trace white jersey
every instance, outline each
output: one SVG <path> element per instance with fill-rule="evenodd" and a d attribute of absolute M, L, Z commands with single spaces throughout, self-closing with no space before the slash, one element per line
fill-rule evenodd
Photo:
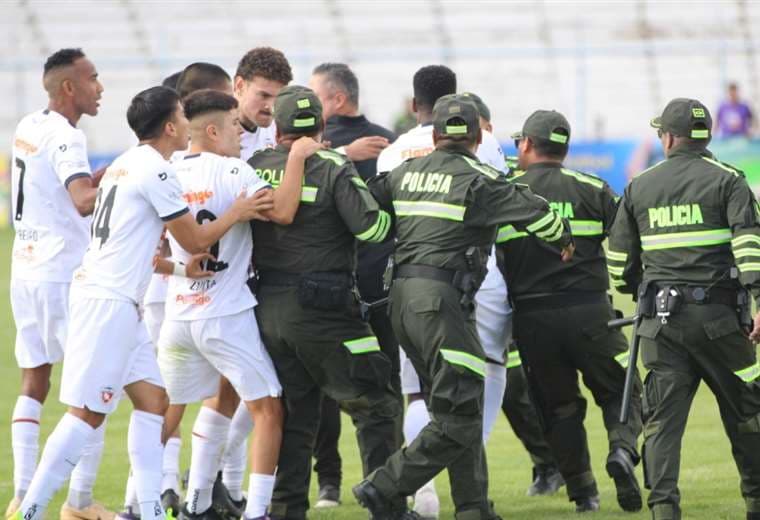
<path fill-rule="evenodd" d="M 243 161 L 248 161 L 256 151 L 268 148 L 274 148 L 276 145 L 276 125 L 273 121 L 270 126 L 265 128 L 257 127 L 254 132 L 250 132 L 244 128 L 244 132 L 241 136 L 241 154 L 240 156 Z"/>
<path fill-rule="evenodd" d="M 428 125 L 420 125 L 399 136 L 396 140 L 381 152 L 377 161 L 377 172 L 386 172 L 394 169 L 407 159 L 426 156 L 434 150 L 433 137 L 433 124 Z M 478 148 L 476 155 L 481 162 L 491 165 L 501 171 L 505 171 L 506 167 L 502 148 L 494 136 L 486 131 L 482 131 L 482 141 Z"/>
<path fill-rule="evenodd" d="M 237 223 L 209 250 L 217 260 L 209 265 L 209 270 L 215 271 L 212 277 L 197 280 L 174 276 L 170 279 L 166 307 L 166 320 L 199 320 L 236 314 L 256 306 L 256 300 L 246 284 L 253 245 L 251 229 L 249 223 Z M 261 189 L 272 187 L 256 175 L 251 167 L 241 159 L 221 156 L 206 152 L 187 156 L 175 165 L 185 201 L 189 204 L 192 213 L 200 224 L 214 220 L 226 212 L 241 193 L 252 194 Z M 182 248 L 169 233 L 169 238 L 174 260 L 187 263 L 191 255 Z"/>
<path fill-rule="evenodd" d="M 81 266 L 75 273 L 72 288 L 85 292 L 90 297 L 122 300 L 141 304 L 153 270 L 153 258 L 165 223 L 190 211 L 182 197 L 182 190 L 173 167 L 150 145 L 139 145 L 130 149 L 116 159 L 107 170 L 100 184 L 93 219 L 91 240 Z"/>
<path fill-rule="evenodd" d="M 73 203 L 67 190 L 68 184 L 74 179 L 91 176 L 86 147 L 86 137 L 82 131 L 74 127 L 58 112 L 42 109 L 23 118 L 16 128 L 13 146 L 12 179 L 12 211 L 15 234 L 12 256 L 12 278 L 48 282 L 71 282 L 73 271 L 79 266 L 89 241 L 89 218 L 80 216 Z"/>

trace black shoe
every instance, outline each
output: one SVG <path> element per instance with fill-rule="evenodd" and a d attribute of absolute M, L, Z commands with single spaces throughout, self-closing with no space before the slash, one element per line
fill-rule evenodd
<path fill-rule="evenodd" d="M 526 492 L 527 496 L 547 496 L 555 494 L 561 487 L 565 485 L 565 481 L 555 466 L 547 465 L 542 465 L 533 467 L 533 481 Z"/>
<path fill-rule="evenodd" d="M 746 520 L 760 520 L 760 512 L 747 512 Z"/>
<path fill-rule="evenodd" d="M 166 489 L 161 495 L 161 504 L 168 518 L 170 516 L 175 519 L 179 517 L 181 510 L 180 498 L 175 491 L 171 489 Z"/>
<path fill-rule="evenodd" d="M 330 508 L 339 506 L 341 502 L 340 499 L 340 491 L 339 487 L 330 484 L 326 484 L 320 487 L 317 501 L 314 507 L 317 508 Z"/>
<path fill-rule="evenodd" d="M 630 455 L 627 451 L 621 448 L 616 448 L 609 454 L 606 464 L 606 469 L 609 476 L 614 480 L 617 492 L 617 500 L 621 508 L 625 511 L 632 512 L 636 512 L 642 510 L 642 502 L 641 491 L 634 470 L 634 465 Z"/>
<path fill-rule="evenodd" d="M 223 517 L 215 510 L 213 506 L 208 508 L 207 510 L 201 513 L 194 514 L 190 513 L 187 509 L 187 503 L 181 509 L 180 514 L 179 512 L 178 520 L 223 520 Z"/>
<path fill-rule="evenodd" d="M 244 510 L 239 509 L 236 505 L 222 481 L 222 472 L 217 472 L 217 477 L 214 483 L 212 493 L 212 507 L 220 516 L 223 520 L 239 520 L 243 515 Z"/>
<path fill-rule="evenodd" d="M 356 499 L 360 505 L 369 511 L 373 520 L 417 520 L 422 518 L 418 514 L 412 511 L 408 510 L 405 499 L 401 496 L 395 502 L 383 497 L 377 488 L 370 481 L 364 480 L 357 485 L 353 487 L 352 491 Z"/>
<path fill-rule="evenodd" d="M 581 513 L 594 512 L 599 511 L 600 507 L 600 500 L 598 495 L 593 495 L 595 496 L 580 498 L 575 500 L 576 506 L 576 513 Z"/>
<path fill-rule="evenodd" d="M 247 506 L 247 498 L 244 496 L 238 501 L 235 500 L 229 495 L 230 501 L 236 510 L 241 512 L 240 516 L 234 519 L 238 520 L 243 517 L 243 514 Z"/>

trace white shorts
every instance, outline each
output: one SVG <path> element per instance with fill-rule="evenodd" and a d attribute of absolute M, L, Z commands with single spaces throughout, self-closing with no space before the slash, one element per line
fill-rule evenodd
<path fill-rule="evenodd" d="M 148 303 L 144 305 L 143 318 L 149 334 L 150 339 L 154 346 L 157 347 L 160 334 L 161 327 L 164 320 L 165 312 L 165 302 L 155 302 L 153 303 Z"/>
<path fill-rule="evenodd" d="M 400 363 L 400 373 L 402 392 L 405 395 L 421 393 L 421 383 L 418 375 L 410 359 L 406 355 L 402 347 L 399 349 Z"/>
<path fill-rule="evenodd" d="M 17 331 L 15 345 L 15 354 L 18 366 L 22 368 L 33 368 L 48 364 L 58 363 L 63 359 L 67 330 L 69 293 L 70 283 L 45 282 L 11 279 L 10 286 L 11 307 Z"/>
<path fill-rule="evenodd" d="M 194 321 L 165 320 L 159 337 L 158 359 L 171 404 L 186 404 L 200 401 L 218 394 L 220 375 L 228 379 L 243 401 L 253 401 L 267 396 L 279 397 L 282 390 L 273 363 L 261 340 L 253 308 L 237 314 Z"/>
<path fill-rule="evenodd" d="M 61 381 L 60 400 L 65 404 L 106 414 L 114 412 L 123 387 L 139 381 L 144 381 L 163 387 L 154 349 L 144 322 L 140 321 L 136 305 L 126 301 L 92 298 L 73 291 L 71 297 L 69 331 Z"/>

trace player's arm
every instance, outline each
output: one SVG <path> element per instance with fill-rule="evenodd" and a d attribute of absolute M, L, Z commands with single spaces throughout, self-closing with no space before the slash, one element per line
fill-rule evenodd
<path fill-rule="evenodd" d="M 358 240 L 366 242 L 383 242 L 388 236 L 392 223 L 390 215 L 379 207 L 378 203 L 371 194 L 367 186 L 358 174 L 351 163 L 346 163 L 337 174 L 334 191 L 336 207 L 346 225 Z"/>
<path fill-rule="evenodd" d="M 625 191 L 620 203 L 609 234 L 608 250 L 606 254 L 608 269 L 612 285 L 621 293 L 635 293 L 641 281 L 643 273 L 641 258 L 641 242 L 637 224 L 630 207 L 629 187 Z"/>
<path fill-rule="evenodd" d="M 87 174 L 80 177 L 76 177 L 68 182 L 67 190 L 72 201 L 78 213 L 82 216 L 87 216 L 93 214 L 98 189 L 94 187 L 90 176 Z"/>
<path fill-rule="evenodd" d="M 189 262 L 185 264 L 156 256 L 154 259 L 154 272 L 158 274 L 181 276 L 189 278 L 203 278 L 213 276 L 213 272 L 202 269 L 203 261 L 210 260 L 214 261 L 215 259 L 210 253 L 201 253 L 192 255 Z"/>
<path fill-rule="evenodd" d="M 288 225 L 292 223 L 300 203 L 306 159 L 319 150 L 325 149 L 325 145 L 317 142 L 312 138 L 304 136 L 293 142 L 287 159 L 284 177 L 281 183 L 273 192 L 274 208 L 263 213 L 264 217 L 278 224 Z"/>
<path fill-rule="evenodd" d="M 86 143 L 83 133 L 73 130 L 69 132 L 63 132 L 52 151 L 50 158 L 54 171 L 69 194 L 73 204 L 80 216 L 87 216 L 93 213 L 98 189 L 94 185 L 91 171 L 86 151 Z"/>

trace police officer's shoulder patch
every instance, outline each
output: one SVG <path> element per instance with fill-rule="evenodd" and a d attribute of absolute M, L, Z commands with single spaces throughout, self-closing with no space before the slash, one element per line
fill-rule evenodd
<path fill-rule="evenodd" d="M 713 158 L 702 156 L 702 159 L 722 170 L 731 174 L 738 177 L 746 177 L 743 171 L 728 164 Z"/>
<path fill-rule="evenodd" d="M 317 156 L 323 159 L 331 161 L 338 166 L 341 166 L 346 163 L 347 158 L 339 153 L 335 151 L 330 149 L 331 150 L 320 150 L 316 152 Z"/>

